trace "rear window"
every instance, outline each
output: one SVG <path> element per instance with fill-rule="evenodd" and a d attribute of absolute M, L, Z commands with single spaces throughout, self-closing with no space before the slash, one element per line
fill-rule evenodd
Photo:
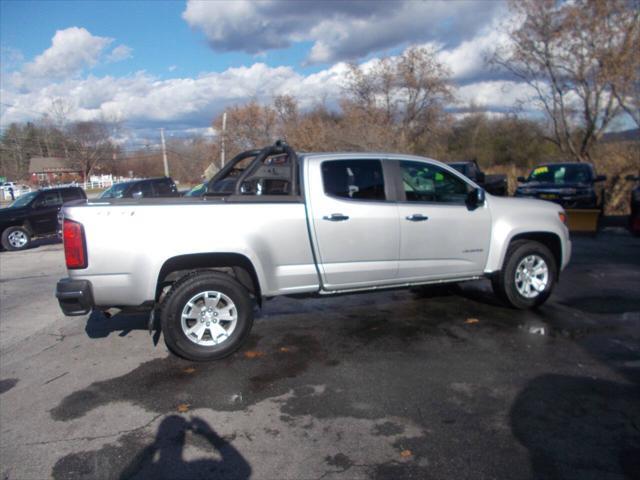
<path fill-rule="evenodd" d="M 382 167 L 380 160 L 335 160 L 333 161 L 327 161 L 322 163 L 322 171 L 324 190 L 328 195 L 349 199 L 360 200 L 375 200 L 382 201 L 386 200 Z"/>
<path fill-rule="evenodd" d="M 69 189 L 65 189 L 60 191 L 61 193 L 63 202 L 66 202 L 80 199 L 84 199 L 85 197 L 81 189 L 71 188 Z"/>

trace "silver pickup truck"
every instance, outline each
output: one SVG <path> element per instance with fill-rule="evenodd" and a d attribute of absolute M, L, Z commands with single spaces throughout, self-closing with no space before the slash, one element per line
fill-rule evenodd
<path fill-rule="evenodd" d="M 572 253 L 564 209 L 546 201 L 493 197 L 451 167 L 437 161 L 421 157 L 383 153 L 297 153 L 282 141 L 266 148 L 244 152 L 233 159 L 210 182 L 201 198 L 96 200 L 62 209 L 64 247 L 69 277 L 58 281 L 56 295 L 66 315 L 85 315 L 93 309 L 149 309 L 159 320 L 168 347 L 176 354 L 194 360 L 220 359 L 236 350 L 247 337 L 252 325 L 255 305 L 261 305 L 263 299 L 283 295 L 323 295 L 490 278 L 497 295 L 513 308 L 535 308 L 547 299 Z"/>

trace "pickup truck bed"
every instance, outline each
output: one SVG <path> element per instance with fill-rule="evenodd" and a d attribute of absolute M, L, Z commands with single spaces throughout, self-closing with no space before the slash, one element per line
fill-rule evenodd
<path fill-rule="evenodd" d="M 208 194 L 200 198 L 151 199 L 93 202 L 64 209 L 64 231 L 69 277 L 59 282 L 57 295 L 66 314 L 84 314 L 92 308 L 148 308 L 159 315 L 168 346 L 180 355 L 197 360 L 221 358 L 238 348 L 251 326 L 253 311 L 248 298 L 260 303 L 262 299 L 279 295 L 328 294 L 490 277 L 498 294 L 509 304 L 522 309 L 545 302 L 562 268 L 568 263 L 571 247 L 561 208 L 548 202 L 492 197 L 450 167 L 430 159 L 385 153 L 344 153 L 296 154 L 289 146 L 277 144 L 233 161 L 209 183 Z"/>

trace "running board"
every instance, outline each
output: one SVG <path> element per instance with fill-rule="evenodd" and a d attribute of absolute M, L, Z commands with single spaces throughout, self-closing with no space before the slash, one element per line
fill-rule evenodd
<path fill-rule="evenodd" d="M 415 286 L 440 284 L 451 283 L 457 283 L 459 282 L 477 280 L 485 277 L 482 276 L 473 276 L 471 277 L 465 277 L 450 279 L 430 280 L 432 281 L 413 282 L 394 284 L 374 286 L 355 288 L 341 289 L 329 290 L 321 289 L 318 293 L 321 295 L 330 295 L 347 293 L 358 292 L 392 289 L 407 288 Z"/>

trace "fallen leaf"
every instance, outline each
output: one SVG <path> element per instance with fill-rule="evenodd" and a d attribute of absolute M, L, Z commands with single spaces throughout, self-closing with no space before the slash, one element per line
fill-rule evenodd
<path fill-rule="evenodd" d="M 400 452 L 400 456 L 403 458 L 407 458 L 411 456 L 412 456 L 412 451 L 407 449 Z"/>
<path fill-rule="evenodd" d="M 463 323 L 468 324 L 474 324 L 479 323 L 479 319 L 475 318 L 469 318 Z"/>
<path fill-rule="evenodd" d="M 185 403 L 184 403 L 177 405 L 177 411 L 181 413 L 185 413 L 190 410 L 189 409 L 190 405 Z"/>
<path fill-rule="evenodd" d="M 183 372 L 186 373 L 190 374 L 195 372 L 196 369 L 193 367 L 188 367 L 184 369 Z"/>
<path fill-rule="evenodd" d="M 245 353 L 244 351 L 244 356 L 249 359 L 252 359 L 264 356 L 264 352 L 258 351 L 246 351 Z"/>

